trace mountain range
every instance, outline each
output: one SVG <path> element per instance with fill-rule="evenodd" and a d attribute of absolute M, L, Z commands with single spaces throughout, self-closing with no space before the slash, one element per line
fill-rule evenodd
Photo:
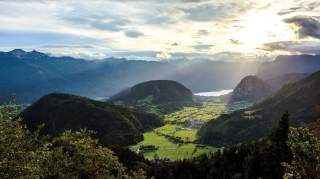
<path fill-rule="evenodd" d="M 187 60 L 187 59 L 163 61 L 142 61 L 113 58 L 109 58 L 102 60 L 87 60 L 68 57 L 56 57 L 36 51 L 27 52 L 19 49 L 16 49 L 9 52 L 0 52 L 0 101 L 10 101 L 14 98 L 17 102 L 32 103 L 44 95 L 54 92 L 70 93 L 93 98 L 98 97 L 109 97 L 114 95 L 125 89 L 142 82 L 152 80 L 173 80 L 182 84 L 194 92 L 212 91 L 224 89 L 233 89 L 243 77 L 250 75 L 255 75 L 270 84 L 273 88 L 278 89 L 284 84 L 296 81 L 302 78 L 320 68 L 320 55 L 313 56 L 307 55 L 279 56 L 273 61 L 261 63 L 262 62 L 229 62 L 217 61 L 201 59 L 197 60 Z"/>
<path fill-rule="evenodd" d="M 120 91 L 142 82 L 152 80 L 174 80 L 183 84 L 194 92 L 198 92 L 233 88 L 242 77 L 247 75 L 254 74 L 260 63 L 258 62 L 228 62 L 205 60 L 185 60 L 187 59 L 164 61 L 144 61 L 110 58 L 102 60 L 86 60 L 69 57 L 55 57 L 36 51 L 27 52 L 22 50 L 17 49 L 9 52 L 0 52 L 0 100 L 12 100 L 13 96 L 19 102 L 33 102 L 42 96 L 54 92 L 59 92 L 76 94 L 89 97 L 108 97 L 114 95 Z M 222 75 L 225 79 L 221 80 Z"/>
<path fill-rule="evenodd" d="M 269 62 L 265 62 L 261 65 L 260 66 L 257 73 L 257 76 L 264 80 L 266 80 L 281 76 L 281 75 L 290 74 L 309 74 L 318 71 L 320 68 L 320 55 L 280 55 L 276 57 L 274 61 Z"/>

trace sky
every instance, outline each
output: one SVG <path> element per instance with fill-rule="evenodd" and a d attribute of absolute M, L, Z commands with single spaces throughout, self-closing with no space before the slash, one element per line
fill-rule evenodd
<path fill-rule="evenodd" d="M 280 54 L 320 54 L 320 0 L 202 0 L 0 0 L 0 51 L 6 51 L 18 48 L 26 50 L 37 50 L 57 56 L 66 55 L 90 59 L 100 59 L 108 57 L 124 57 L 130 59 L 153 60 L 166 60 L 178 58 L 196 59 L 200 58 L 217 59 L 261 59 L 270 58 Z"/>

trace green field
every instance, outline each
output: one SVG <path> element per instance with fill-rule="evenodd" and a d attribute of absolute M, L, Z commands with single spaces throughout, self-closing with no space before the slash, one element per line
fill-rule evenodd
<path fill-rule="evenodd" d="M 226 110 L 226 105 L 225 103 L 211 102 L 206 102 L 201 105 L 193 107 L 186 107 L 182 110 L 166 115 L 165 118 L 166 121 L 175 122 L 182 122 L 191 120 L 208 121 L 216 118 L 222 113 Z"/>
<path fill-rule="evenodd" d="M 226 111 L 226 104 L 222 103 L 214 102 L 206 102 L 201 105 L 192 107 L 186 107 L 179 111 L 166 115 L 165 116 L 165 125 L 150 132 L 144 133 L 144 140 L 136 145 L 131 147 L 132 151 L 141 152 L 138 148 L 145 146 L 153 146 L 157 149 L 149 151 L 144 151 L 142 152 L 145 157 L 149 159 L 160 158 L 167 158 L 172 160 L 176 160 L 194 157 L 204 153 L 215 152 L 217 149 L 213 147 L 194 144 L 197 139 L 197 132 L 202 125 L 207 121 L 217 118 L 220 114 Z"/>
<path fill-rule="evenodd" d="M 218 149 L 211 147 L 207 146 L 199 147 L 198 148 L 196 144 L 183 144 L 181 145 L 173 143 L 166 139 L 165 137 L 159 136 L 153 132 L 148 132 L 144 134 L 144 141 L 141 142 L 136 145 L 131 147 L 132 151 L 137 151 L 140 145 L 153 145 L 160 148 L 157 149 L 159 150 L 144 153 L 144 156 L 148 159 L 163 158 L 167 158 L 171 160 L 176 160 L 195 157 L 201 154 L 210 152 L 214 152 Z"/>

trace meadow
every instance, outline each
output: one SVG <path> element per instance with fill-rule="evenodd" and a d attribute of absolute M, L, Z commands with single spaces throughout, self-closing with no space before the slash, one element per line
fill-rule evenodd
<path fill-rule="evenodd" d="M 216 148 L 197 144 L 197 133 L 199 129 L 204 123 L 208 121 L 216 118 L 227 110 L 227 107 L 225 103 L 217 102 L 205 102 L 200 105 L 191 107 L 186 107 L 179 111 L 165 115 L 165 125 L 150 132 L 144 133 L 144 140 L 136 145 L 131 147 L 132 151 L 141 152 L 146 158 L 151 159 L 159 158 L 163 159 L 166 158 L 172 160 L 178 160 L 195 157 L 205 153 L 214 152 L 218 149 Z M 147 151 L 143 151 L 139 150 L 141 146 L 154 146 L 157 150 Z"/>
<path fill-rule="evenodd" d="M 165 120 L 171 122 L 181 122 L 193 120 L 206 121 L 217 118 L 222 113 L 227 110 L 226 109 L 226 104 L 221 102 L 205 102 L 198 106 L 189 107 L 185 107 L 185 108 L 179 111 L 169 114 L 165 116 Z"/>
<path fill-rule="evenodd" d="M 196 144 L 191 143 L 185 144 L 178 144 L 171 142 L 167 139 L 164 137 L 160 136 L 153 132 L 148 132 L 144 134 L 144 140 L 138 144 L 130 148 L 134 151 L 138 150 L 140 146 L 147 145 L 153 145 L 160 148 L 156 149 L 158 150 L 143 153 L 144 156 L 148 159 L 155 159 L 159 158 L 164 159 L 166 158 L 172 160 L 178 160 L 195 157 L 205 153 L 214 152 L 218 149 L 208 146 L 199 146 Z"/>

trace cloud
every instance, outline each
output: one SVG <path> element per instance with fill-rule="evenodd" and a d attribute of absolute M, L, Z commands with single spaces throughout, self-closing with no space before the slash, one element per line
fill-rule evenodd
<path fill-rule="evenodd" d="M 210 21 L 216 21 L 224 19 L 228 19 L 236 17 L 245 12 L 249 10 L 250 8 L 254 3 L 249 3 L 249 1 L 238 3 L 240 2 L 234 1 L 227 1 L 223 2 L 217 1 L 211 1 L 207 3 L 202 3 L 193 7 L 186 8 L 182 8 L 183 11 L 188 14 L 187 19 L 195 21 L 199 21 L 203 22 Z"/>
<path fill-rule="evenodd" d="M 173 43 L 172 42 L 171 46 L 179 46 L 179 43 L 177 42 Z"/>
<path fill-rule="evenodd" d="M 50 45 L 43 45 L 39 47 L 42 48 L 77 48 L 90 49 L 94 48 L 94 46 L 88 45 L 73 45 L 57 44 L 52 44 Z"/>
<path fill-rule="evenodd" d="M 295 13 L 310 12 L 315 11 L 320 7 L 320 3 L 319 1 L 309 0 L 307 1 L 297 1 L 290 4 L 295 4 L 291 7 L 282 9 L 278 12 L 278 15 L 286 15 Z"/>
<path fill-rule="evenodd" d="M 101 30 L 116 31 L 120 31 L 124 30 L 128 26 L 129 26 L 130 22 L 129 20 L 123 17 L 117 16 L 113 14 L 110 14 L 108 11 L 104 12 L 99 12 L 97 9 L 95 12 L 91 12 L 86 9 L 86 8 L 79 4 L 78 3 L 78 7 L 74 9 L 70 10 L 66 10 L 62 9 L 59 16 L 63 21 L 67 21 L 73 24 L 74 25 L 81 27 L 89 27 Z"/>
<path fill-rule="evenodd" d="M 320 39 L 320 22 L 318 18 L 317 17 L 303 16 L 294 16 L 296 17 L 289 18 L 284 20 L 284 22 L 291 24 L 295 24 L 296 25 L 298 29 L 297 28 L 296 32 L 300 39 L 304 38 L 311 37 Z"/>
<path fill-rule="evenodd" d="M 279 51 L 283 51 L 295 54 L 320 54 L 320 42 L 318 41 L 278 41 L 280 42 L 275 42 L 263 44 L 262 48 L 260 49 L 263 50 L 272 52 Z"/>
<path fill-rule="evenodd" d="M 238 45 L 242 44 L 239 40 L 235 39 L 229 39 L 229 41 L 231 44 Z"/>
<path fill-rule="evenodd" d="M 205 36 L 209 35 L 209 31 L 207 30 L 199 30 L 197 34 L 199 35 L 197 36 Z"/>
<path fill-rule="evenodd" d="M 207 51 L 211 50 L 214 46 L 215 45 L 207 44 L 198 44 L 193 46 L 191 46 L 195 49 L 201 51 Z"/>
<path fill-rule="evenodd" d="M 11 30 L 13 31 L 4 30 L 0 30 L 0 37 L 1 41 L 0 46 L 11 46 L 16 45 L 17 47 L 22 46 L 36 46 L 46 44 L 48 45 L 53 44 L 69 45 L 80 44 L 84 44 L 97 43 L 99 42 L 95 39 L 84 37 L 79 36 L 66 33 L 54 32 L 45 32 L 23 31 L 19 31 Z"/>
<path fill-rule="evenodd" d="M 161 53 L 156 54 L 156 58 L 157 58 L 161 60 L 166 60 L 171 58 L 173 56 L 168 52 L 162 51 L 164 52 L 159 52 Z"/>
<path fill-rule="evenodd" d="M 125 32 L 125 35 L 128 37 L 132 38 L 136 38 L 140 37 L 144 35 L 143 33 L 135 30 L 129 30 Z"/>

